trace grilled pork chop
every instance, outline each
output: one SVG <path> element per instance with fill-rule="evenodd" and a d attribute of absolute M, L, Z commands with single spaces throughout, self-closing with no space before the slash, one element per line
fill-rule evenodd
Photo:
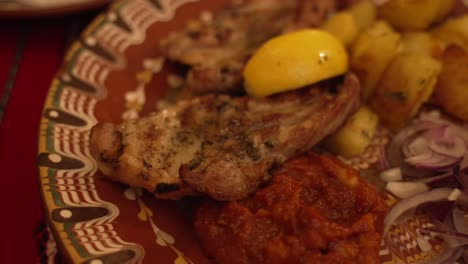
<path fill-rule="evenodd" d="M 336 0 L 298 0 L 294 1 L 274 0 L 248 0 L 219 12 L 211 23 L 202 23 L 198 25 L 170 35 L 161 42 L 162 50 L 169 59 L 190 66 L 186 85 L 195 93 L 220 92 L 235 93 L 242 90 L 242 70 L 250 55 L 266 40 L 285 31 L 297 30 L 303 28 L 319 26 L 336 8 Z"/>
<path fill-rule="evenodd" d="M 349 74 L 343 78 L 337 78 L 308 87 L 271 96 L 266 98 L 234 97 L 226 95 L 212 94 L 183 101 L 150 116 L 125 122 L 119 125 L 107 123 L 98 124 L 91 130 L 91 148 L 101 171 L 111 179 L 133 186 L 143 187 L 161 198 L 178 198 L 185 195 L 197 193 L 205 193 L 217 200 L 236 200 L 244 197 L 256 190 L 259 185 L 269 179 L 269 169 L 291 157 L 308 150 L 326 136 L 338 128 L 348 116 L 356 110 L 359 104 L 359 84 L 355 75 Z"/>

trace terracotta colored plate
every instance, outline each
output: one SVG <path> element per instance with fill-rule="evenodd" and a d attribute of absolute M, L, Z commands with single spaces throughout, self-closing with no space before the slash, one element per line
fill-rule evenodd
<path fill-rule="evenodd" d="M 171 201 L 157 200 L 147 193 L 102 179 L 90 154 L 88 136 L 91 127 L 98 121 L 110 121 L 119 122 L 123 118 L 154 111 L 157 100 L 166 95 L 171 69 L 163 60 L 158 50 L 158 41 L 170 32 L 183 27 L 189 19 L 197 17 L 206 10 L 216 11 L 228 1 L 164 0 L 125 0 L 114 3 L 110 9 L 99 16 L 84 32 L 79 42 L 74 43 L 66 56 L 64 65 L 55 77 L 46 100 L 40 128 L 38 161 L 42 196 L 51 229 L 59 246 L 72 263 L 209 263 L 208 259 L 204 256 L 195 236 L 192 225 L 192 203 L 188 201 Z M 439 238 L 424 236 L 425 243 L 431 245 L 430 250 L 422 251 L 418 244 L 422 241 L 416 239 L 419 227 L 431 221 L 423 215 L 405 220 L 391 229 L 382 243 L 381 256 L 383 263 L 422 263 L 444 252 L 446 247 Z M 388 140 L 388 135 L 383 131 L 369 149 L 366 158 L 346 161 L 358 169 L 365 169 L 377 161 L 379 150 Z M 397 201 L 389 195 L 389 205 Z"/>
<path fill-rule="evenodd" d="M 113 1 L 111 0 L 91 0 L 71 1 L 63 0 L 57 1 L 51 0 L 41 5 L 35 5 L 19 4 L 15 2 L 17 0 L 0 0 L 0 18 L 15 18 L 36 17 L 40 17 L 56 15 L 62 15 L 76 12 L 100 7 Z"/>

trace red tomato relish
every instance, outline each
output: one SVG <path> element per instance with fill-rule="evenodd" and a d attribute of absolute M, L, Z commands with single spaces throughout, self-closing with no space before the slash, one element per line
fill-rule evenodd
<path fill-rule="evenodd" d="M 356 171 L 330 156 L 311 153 L 289 161 L 274 171 L 272 181 L 247 199 L 231 202 L 206 201 L 197 211 L 195 225 L 198 236 L 207 254 L 218 263 L 226 264 L 235 263 L 266 263 L 270 264 L 281 263 L 356 263 L 363 264 L 380 263 L 378 254 L 384 217 L 388 209 L 383 199 L 372 185 L 361 179 Z"/>

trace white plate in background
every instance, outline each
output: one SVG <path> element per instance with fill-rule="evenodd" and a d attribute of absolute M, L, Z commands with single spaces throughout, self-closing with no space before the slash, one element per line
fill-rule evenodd
<path fill-rule="evenodd" d="M 97 8 L 103 6 L 108 3 L 112 2 L 112 0 L 0 0 L 0 18 L 13 18 L 36 17 L 42 17 L 47 16 L 68 14 L 80 11 Z"/>

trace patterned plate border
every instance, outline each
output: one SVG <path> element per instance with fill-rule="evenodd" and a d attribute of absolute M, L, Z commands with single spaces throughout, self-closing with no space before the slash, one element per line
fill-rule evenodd
<path fill-rule="evenodd" d="M 54 78 L 44 105 L 39 131 L 38 162 L 42 198 L 51 229 L 58 243 L 72 263 L 100 264 L 105 263 L 141 263 L 145 255 L 143 247 L 130 241 L 124 241 L 115 230 L 113 224 L 119 213 L 119 208 L 110 202 L 102 200 L 97 192 L 94 180 L 97 166 L 89 151 L 89 131 L 97 121 L 94 115 L 94 109 L 97 102 L 105 97 L 110 87 L 106 87 L 105 83 L 110 72 L 125 68 L 127 64 L 124 54 L 128 48 L 142 43 L 145 39 L 148 28 L 155 23 L 172 19 L 177 8 L 186 3 L 199 0 L 121 0 L 112 5 L 108 11 L 98 16 L 87 28 L 79 40 L 74 43 L 66 55 L 63 66 Z M 431 235 L 423 235 L 419 232 L 420 227 L 433 225 L 425 215 L 416 215 L 392 227 L 382 242 L 380 254 L 382 263 L 424 263 L 444 252 L 445 246 L 441 240 Z M 348 160 L 347 163 L 359 169 L 366 169 L 369 165 L 361 160 Z M 375 142 L 366 155 L 373 156 L 387 142 Z M 178 263 L 193 263 L 183 257 L 183 253 L 173 248 L 179 254 Z M 390 206 L 398 201 L 389 195 L 387 201 Z M 144 217 L 153 215 L 147 209 Z M 163 231 L 157 229 L 155 233 L 166 235 Z M 429 250 L 422 250 L 421 244 L 425 244 Z M 168 234 L 165 243 L 173 239 Z M 136 200 L 139 196 L 134 194 L 131 198 Z"/>
<path fill-rule="evenodd" d="M 100 198 L 95 186 L 94 175 L 97 170 L 97 166 L 89 151 L 89 131 L 97 121 L 94 115 L 94 109 L 97 102 L 106 96 L 109 87 L 105 87 L 105 82 L 110 72 L 124 68 L 127 63 L 123 53 L 130 47 L 141 43 L 145 40 L 147 29 L 156 22 L 170 20 L 174 15 L 175 10 L 182 5 L 197 0 L 121 0 L 112 5 L 108 11 L 98 16 L 87 28 L 66 54 L 63 66 L 53 80 L 44 107 L 40 125 L 37 158 L 42 198 L 52 231 L 59 244 L 71 262 L 96 264 L 103 263 L 141 263 L 145 254 L 142 246 L 123 240 L 115 230 L 113 224 L 119 213 L 119 207 Z"/>

